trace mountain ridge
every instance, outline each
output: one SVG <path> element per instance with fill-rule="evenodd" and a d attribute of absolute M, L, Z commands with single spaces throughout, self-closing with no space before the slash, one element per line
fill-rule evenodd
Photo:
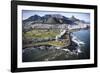
<path fill-rule="evenodd" d="M 24 20 L 23 19 L 23 24 L 25 24 L 27 22 L 32 22 L 32 24 L 42 23 L 43 24 L 66 24 L 75 25 L 76 23 L 75 22 L 87 23 L 83 20 L 77 19 L 76 17 L 72 15 L 73 16 L 69 18 L 64 16 L 60 14 L 47 14 L 43 16 L 41 16 L 34 14 L 36 15 L 31 16 L 28 18 Z"/>

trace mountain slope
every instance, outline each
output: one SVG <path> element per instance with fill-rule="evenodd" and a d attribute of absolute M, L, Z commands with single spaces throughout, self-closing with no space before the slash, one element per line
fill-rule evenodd
<path fill-rule="evenodd" d="M 75 25 L 76 24 L 79 22 L 85 23 L 85 21 L 77 19 L 77 18 L 74 17 L 76 16 L 73 16 L 70 18 L 64 16 L 59 14 L 47 14 L 49 15 L 45 15 L 41 17 L 42 16 L 36 15 L 30 16 L 28 19 L 24 20 L 23 19 L 23 24 L 26 24 L 27 22 L 31 22 L 31 24 L 39 24 L 37 23 L 46 24 L 64 24 Z M 77 22 L 77 23 L 76 23 L 76 22 Z"/>

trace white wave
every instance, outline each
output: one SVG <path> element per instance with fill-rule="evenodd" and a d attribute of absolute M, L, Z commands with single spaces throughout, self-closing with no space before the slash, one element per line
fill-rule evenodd
<path fill-rule="evenodd" d="M 56 49 L 61 49 L 61 47 L 56 47 Z"/>
<path fill-rule="evenodd" d="M 81 49 L 78 47 L 77 50 L 78 53 L 82 53 Z"/>
<path fill-rule="evenodd" d="M 70 52 L 70 50 L 68 49 L 61 49 L 68 52 Z"/>
<path fill-rule="evenodd" d="M 78 37 L 74 36 L 72 37 L 72 41 L 76 43 L 80 46 L 81 44 L 84 45 L 85 43 L 77 38 Z"/>

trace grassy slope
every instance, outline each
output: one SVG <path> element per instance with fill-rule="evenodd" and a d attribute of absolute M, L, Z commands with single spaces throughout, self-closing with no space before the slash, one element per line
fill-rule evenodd
<path fill-rule="evenodd" d="M 48 38 L 49 37 L 50 38 L 54 38 L 58 33 L 59 35 L 59 30 L 47 30 L 49 31 L 45 30 L 38 30 L 40 29 L 36 30 L 37 29 L 30 31 L 29 31 L 24 34 L 25 37 L 28 38 L 38 38 L 36 39 L 41 38 Z"/>
<path fill-rule="evenodd" d="M 28 44 L 22 47 L 29 47 L 41 45 L 50 45 L 59 47 L 63 47 L 69 45 L 69 41 L 67 45 L 66 43 L 66 40 L 61 40 L 63 41 L 52 41 L 44 42 L 40 42 L 36 43 Z"/>
<path fill-rule="evenodd" d="M 59 29 L 49 30 L 41 30 L 37 29 L 39 30 L 33 29 L 35 30 L 29 31 L 27 32 L 22 35 L 26 38 L 30 38 L 30 39 L 34 38 L 38 39 L 39 38 L 54 38 L 60 33 Z M 55 41 L 54 39 L 54 41 L 40 42 L 34 43 L 34 42 L 30 44 L 24 45 L 27 46 L 31 46 L 29 47 L 33 46 L 44 45 L 50 45 L 55 46 L 62 47 L 66 45 L 66 40 L 64 39 L 60 41 Z M 68 41 L 68 43 L 69 43 L 69 42 Z"/>

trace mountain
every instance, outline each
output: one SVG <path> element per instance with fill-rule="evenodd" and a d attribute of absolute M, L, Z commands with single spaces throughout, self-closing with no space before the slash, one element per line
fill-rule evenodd
<path fill-rule="evenodd" d="M 53 17 L 50 17 L 47 19 L 48 20 L 43 23 L 47 24 L 59 24 L 61 22 L 57 21 L 57 19 Z"/>
<path fill-rule="evenodd" d="M 70 19 L 70 20 L 75 21 L 81 21 L 78 19 L 74 17 L 76 16 L 72 16 Z"/>
<path fill-rule="evenodd" d="M 35 15 L 30 17 L 26 20 L 32 21 L 35 21 L 40 19 L 42 18 L 38 15 Z"/>
<path fill-rule="evenodd" d="M 74 25 L 79 23 L 80 22 L 85 23 L 85 21 L 77 19 L 77 18 L 74 17 L 76 16 L 73 16 L 70 18 L 64 16 L 59 14 L 47 14 L 43 16 L 36 15 L 30 16 L 28 19 L 24 20 L 23 19 L 23 24 L 26 25 L 27 23 L 34 24 L 40 23 L 43 24 L 65 24 Z"/>

